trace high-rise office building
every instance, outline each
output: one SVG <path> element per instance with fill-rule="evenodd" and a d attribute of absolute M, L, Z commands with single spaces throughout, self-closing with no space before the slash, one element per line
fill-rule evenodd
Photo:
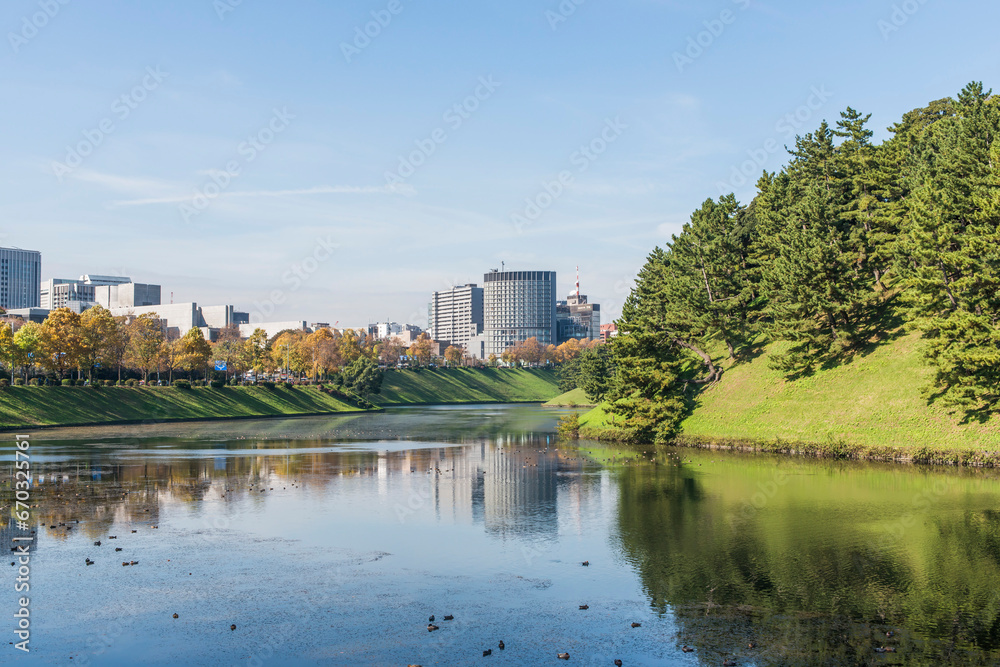
<path fill-rule="evenodd" d="M 473 342 L 479 344 L 477 349 L 469 350 L 473 355 L 487 357 L 491 355 L 501 356 L 509 347 L 533 337 L 544 346 L 557 343 L 556 296 L 556 271 L 499 271 L 495 270 L 484 275 L 484 333 Z"/>
<path fill-rule="evenodd" d="M 38 308 L 40 304 L 40 275 L 41 256 L 40 252 L 9 248 L 0 248 L 0 307 L 6 310 L 28 308 Z"/>
<path fill-rule="evenodd" d="M 434 293 L 428 311 L 428 326 L 429 334 L 433 340 L 446 342 L 457 347 L 466 347 L 469 340 L 483 331 L 484 323 L 484 289 L 474 284 L 469 284 Z"/>

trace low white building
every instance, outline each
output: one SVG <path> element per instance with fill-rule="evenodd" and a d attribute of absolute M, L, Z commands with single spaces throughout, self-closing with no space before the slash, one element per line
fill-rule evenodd
<path fill-rule="evenodd" d="M 209 332 L 207 339 L 214 340 L 219 330 L 233 324 L 234 306 L 219 306 L 199 307 L 196 302 L 175 304 L 164 304 L 148 306 L 110 308 L 109 310 L 113 316 L 128 316 L 155 313 L 161 322 L 165 333 L 171 338 L 183 336 L 193 328 L 200 328 Z"/>
<path fill-rule="evenodd" d="M 281 332 L 287 330 L 303 331 L 309 333 L 313 332 L 305 321 L 288 321 L 286 322 L 272 322 L 240 324 L 239 327 L 241 337 L 246 338 L 250 337 L 257 328 L 264 330 L 269 339 Z"/>

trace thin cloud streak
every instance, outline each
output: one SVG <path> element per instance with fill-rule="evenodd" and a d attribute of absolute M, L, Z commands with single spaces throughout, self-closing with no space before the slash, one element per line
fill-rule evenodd
<path fill-rule="evenodd" d="M 278 190 L 238 191 L 220 193 L 216 198 L 251 197 L 273 197 L 302 196 L 322 194 L 395 194 L 407 196 L 412 196 L 416 194 L 415 187 L 405 186 L 322 186 L 310 188 Z M 161 204 L 181 203 L 191 200 L 192 194 L 164 197 L 113 201 L 110 206 L 116 207 L 139 206 Z"/>

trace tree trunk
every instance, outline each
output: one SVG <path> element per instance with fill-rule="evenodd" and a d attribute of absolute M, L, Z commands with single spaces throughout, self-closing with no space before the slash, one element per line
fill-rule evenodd
<path fill-rule="evenodd" d="M 716 367 L 709 354 L 692 344 L 679 338 L 675 338 L 671 340 L 675 345 L 692 351 L 700 357 L 709 374 L 703 378 L 691 381 L 696 384 L 709 384 L 717 382 L 721 377 L 722 373 L 722 369 Z"/>
<path fill-rule="evenodd" d="M 946 292 L 953 308 L 957 308 L 957 301 L 954 296 L 950 288 L 950 283 L 947 272 L 942 262 L 938 262 L 941 269 L 944 280 L 944 284 Z"/>

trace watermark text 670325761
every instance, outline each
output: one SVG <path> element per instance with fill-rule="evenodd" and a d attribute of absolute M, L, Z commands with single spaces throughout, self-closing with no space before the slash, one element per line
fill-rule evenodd
<path fill-rule="evenodd" d="M 14 586 L 15 593 L 20 595 L 16 600 L 16 609 L 13 614 L 15 624 L 14 633 L 19 642 L 13 643 L 16 649 L 30 652 L 30 598 L 26 594 L 30 592 L 30 567 L 31 545 L 34 538 L 30 535 L 12 537 L 12 551 L 16 558 L 17 567 Z M 29 435 L 16 435 L 16 443 L 13 487 L 15 500 L 14 515 L 18 532 L 28 533 L 31 523 L 30 485 L 31 479 L 29 449 Z"/>

